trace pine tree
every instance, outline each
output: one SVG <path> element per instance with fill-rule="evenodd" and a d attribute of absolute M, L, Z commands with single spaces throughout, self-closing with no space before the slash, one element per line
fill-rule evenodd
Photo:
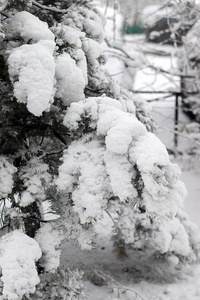
<path fill-rule="evenodd" d="M 195 228 L 189 221 L 182 204 L 185 196 L 185 188 L 179 179 L 180 173 L 179 168 L 171 163 L 165 148 L 152 132 L 154 126 L 146 104 L 111 80 L 102 67 L 106 60 L 100 45 L 104 38 L 103 26 L 105 19 L 90 1 L 11 1 L 2 1 L 2 11 L 0 63 L 1 64 L 0 83 L 1 97 L 0 106 L 0 181 L 1 215 L 0 265 L 2 269 L 3 295 L 6 299 L 62 299 L 66 299 L 66 290 L 69 299 L 84 299 L 79 271 L 62 270 L 59 268 L 60 246 L 64 238 L 70 239 L 83 249 L 90 250 L 95 242 L 95 223 L 102 218 L 104 211 L 115 216 L 114 246 L 121 250 L 127 245 L 133 248 L 145 251 L 149 248 L 155 255 L 176 256 L 181 260 L 197 261 L 199 242 Z M 53 214 L 52 220 L 47 219 L 45 212 L 46 206 Z"/>

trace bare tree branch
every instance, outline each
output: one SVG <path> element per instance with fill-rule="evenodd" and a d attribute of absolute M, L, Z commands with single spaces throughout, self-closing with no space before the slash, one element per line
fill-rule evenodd
<path fill-rule="evenodd" d="M 167 74 L 171 76 L 175 76 L 185 78 L 193 78 L 191 79 L 197 78 L 193 75 L 189 75 L 183 74 L 179 72 L 173 72 L 165 70 L 162 68 L 155 66 L 151 64 L 145 64 L 144 62 L 144 66 L 152 69 L 158 72 L 165 74 Z M 123 49 L 114 45 L 111 45 L 107 39 L 105 39 L 105 41 L 108 46 L 109 47 L 117 50 L 124 54 L 123 55 L 122 57 L 120 54 L 116 54 L 113 50 L 113 55 L 117 56 L 124 61 L 126 58 L 133 62 L 135 62 L 135 59 L 132 57 Z"/>
<path fill-rule="evenodd" d="M 46 155 L 41 156 L 40 159 L 42 159 L 49 156 L 54 155 L 56 155 L 62 153 L 65 149 L 66 151 L 67 147 L 64 147 L 64 148 L 57 151 L 55 151 L 49 152 L 44 154 Z"/>
<path fill-rule="evenodd" d="M 11 17 L 11 14 L 10 13 L 3 10 L 1 12 L 0 10 L 0 14 L 5 17 L 7 18 Z"/>
<path fill-rule="evenodd" d="M 108 39 L 105 38 L 105 41 L 110 48 L 116 49 L 123 53 L 126 57 L 132 60 L 134 60 L 126 51 L 121 48 L 114 45 L 111 45 L 108 40 Z"/>

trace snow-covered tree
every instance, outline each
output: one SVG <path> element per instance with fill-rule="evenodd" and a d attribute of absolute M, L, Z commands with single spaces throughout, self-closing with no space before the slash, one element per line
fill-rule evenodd
<path fill-rule="evenodd" d="M 154 124 L 150 117 L 148 105 L 143 102 L 111 80 L 102 67 L 106 60 L 100 45 L 104 38 L 104 17 L 96 9 L 91 1 L 36 1 L 0 1 L 2 11 L 0 63 L 0 89 L 1 93 L 0 110 L 0 173 L 1 221 L 0 260 L 2 288 L 2 299 L 84 299 L 81 275 L 77 270 L 62 270 L 59 266 L 62 240 L 68 238 L 85 250 L 90 250 L 95 242 L 95 223 L 103 217 L 104 210 L 114 219 L 114 245 L 120 249 L 126 246 L 164 256 L 176 257 L 180 261 L 197 261 L 199 251 L 199 237 L 196 227 L 189 221 L 184 209 L 183 203 L 186 193 L 183 183 L 179 180 L 180 172 L 178 166 L 171 163 L 165 148 L 152 132 Z M 47 212 L 51 212 L 51 219 Z"/>

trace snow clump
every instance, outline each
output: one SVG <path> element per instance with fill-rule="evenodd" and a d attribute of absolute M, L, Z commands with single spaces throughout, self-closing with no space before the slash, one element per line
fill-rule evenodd
<path fill-rule="evenodd" d="M 75 4 L 71 5 L 70 9 L 68 9 L 67 13 L 64 15 L 62 20 L 63 24 L 67 25 L 75 29 L 77 29 L 83 32 L 85 32 L 87 37 L 91 37 L 101 43 L 104 39 L 104 31 L 105 19 L 103 15 L 98 11 L 94 11 L 84 7 L 79 6 Z"/>
<path fill-rule="evenodd" d="M 63 101 L 64 105 L 69 106 L 72 102 L 76 102 L 84 99 L 85 98 L 84 93 L 84 89 L 86 85 L 85 79 L 83 73 L 81 69 L 77 67 L 75 61 L 71 58 L 69 54 L 65 53 L 63 53 L 57 57 L 56 64 L 56 74 L 57 82 L 56 86 L 57 90 L 56 93 L 56 97 L 61 98 Z"/>
<path fill-rule="evenodd" d="M 45 190 L 45 186 L 48 186 L 50 183 L 51 177 L 48 171 L 48 165 L 44 163 L 43 163 L 37 158 L 32 158 L 26 166 L 22 168 L 20 173 L 19 174 L 21 180 L 23 180 L 26 190 L 24 190 L 21 194 L 20 205 L 21 207 L 25 207 L 31 205 L 37 198 L 40 202 L 45 200 L 46 198 Z"/>
<path fill-rule="evenodd" d="M 38 243 L 40 246 L 43 253 L 43 256 L 41 261 L 40 262 L 47 272 L 50 271 L 55 271 L 60 264 L 61 248 L 61 241 L 62 241 L 64 237 L 61 230 L 54 228 L 52 224 L 51 223 L 47 223 L 38 230 L 35 238 Z"/>
<path fill-rule="evenodd" d="M 17 36 L 19 36 L 24 39 L 24 40 L 27 44 L 31 39 L 33 42 L 37 42 L 41 40 L 49 40 L 54 41 L 54 35 L 48 27 L 47 23 L 42 21 L 37 17 L 28 12 L 24 11 L 15 14 L 10 20 L 9 24 L 9 28 L 10 34 L 11 34 L 16 37 Z"/>
<path fill-rule="evenodd" d="M 8 195 L 8 194 L 12 192 L 13 182 L 13 175 L 17 170 L 4 156 L 0 156 L 0 199 L 6 198 Z"/>
<path fill-rule="evenodd" d="M 44 111 L 49 111 L 51 105 L 54 99 L 55 89 L 54 90 L 55 78 L 55 63 L 53 53 L 55 48 L 54 35 L 49 29 L 47 23 L 40 21 L 38 18 L 27 12 L 20 12 L 15 14 L 15 16 L 11 18 L 7 34 L 15 37 L 20 36 L 26 43 L 32 41 L 32 43 L 27 45 L 22 45 L 12 50 L 8 59 L 9 74 L 14 87 L 14 95 L 18 102 L 27 104 L 27 109 L 36 116 L 41 116 Z"/>
<path fill-rule="evenodd" d="M 27 293 L 35 293 L 35 286 L 40 282 L 36 268 L 35 263 L 40 258 L 42 254 L 39 246 L 37 242 L 33 239 L 29 237 L 25 234 L 18 230 L 16 230 L 3 236 L 0 241 L 0 266 L 2 270 L 2 275 L 1 279 L 3 283 L 3 293 L 4 299 L 13 300 L 20 300 Z"/>
<path fill-rule="evenodd" d="M 27 45 L 23 45 L 13 50 L 10 55 L 8 59 L 9 68 L 9 72 L 11 80 L 14 85 L 14 94 L 18 102 L 23 103 L 27 103 L 27 108 L 30 112 L 36 116 L 41 116 L 44 111 L 48 111 L 53 101 L 54 91 L 55 61 L 52 55 L 55 45 L 54 41 L 47 41 L 41 40 L 37 44 Z"/>

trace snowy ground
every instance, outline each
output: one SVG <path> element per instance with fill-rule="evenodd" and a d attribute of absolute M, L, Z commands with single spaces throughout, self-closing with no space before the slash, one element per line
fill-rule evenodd
<path fill-rule="evenodd" d="M 187 266 L 180 268 L 175 262 L 170 264 L 158 259 L 144 256 L 131 250 L 127 250 L 128 257 L 123 259 L 119 259 L 112 246 L 111 236 L 112 234 L 112 221 L 106 213 L 104 219 L 96 225 L 98 234 L 96 248 L 89 252 L 82 252 L 75 246 L 69 243 L 64 244 L 62 259 L 61 263 L 65 266 L 84 270 L 85 292 L 89 300 L 115 300 L 117 299 L 130 300 L 138 299 L 143 300 L 200 300 L 200 265 Z M 157 90 L 174 90 L 178 88 L 179 83 L 176 78 L 169 78 L 169 76 L 155 74 L 148 67 L 136 72 L 134 68 L 124 69 L 122 62 L 117 63 L 116 59 L 114 58 L 109 64 L 112 74 L 118 74 L 115 79 L 123 81 L 127 88 Z M 181 154 L 176 156 L 170 156 L 174 163 L 178 163 L 182 171 L 182 178 L 188 190 L 188 195 L 185 205 L 191 220 L 197 224 L 200 230 L 200 220 L 199 216 L 200 206 L 200 187 L 199 183 L 200 171 L 200 159 L 198 158 Z M 184 134 L 178 136 L 178 148 L 174 148 L 174 97 L 163 100 L 152 102 L 152 113 L 159 125 L 156 133 L 165 145 L 176 152 L 187 152 L 193 141 L 184 136 Z M 175 61 L 169 56 L 161 56 L 155 57 L 151 53 L 147 56 L 150 62 L 154 59 L 154 63 L 166 68 L 170 69 Z M 182 113 L 180 108 L 179 113 L 179 128 L 189 122 L 188 118 Z M 134 52 L 133 45 L 136 44 L 130 37 L 126 49 L 129 53 Z M 146 46 L 147 52 L 155 51 L 155 47 L 150 44 Z M 161 46 L 157 51 L 171 52 L 165 45 L 164 50 Z M 141 44 L 141 47 L 145 48 L 145 44 Z M 155 98 L 154 94 L 150 99 Z M 133 87 L 133 81 L 135 81 L 135 85 Z"/>

